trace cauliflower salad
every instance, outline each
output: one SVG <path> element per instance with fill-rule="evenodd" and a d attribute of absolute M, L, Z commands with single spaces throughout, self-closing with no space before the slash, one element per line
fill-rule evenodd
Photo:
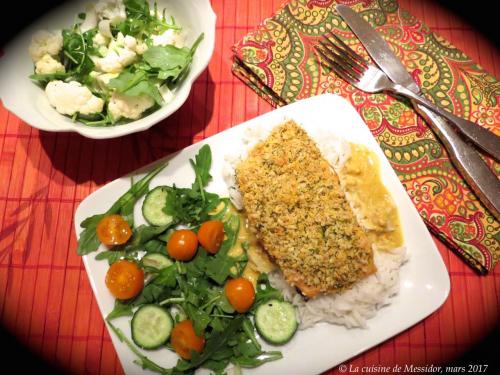
<path fill-rule="evenodd" d="M 165 9 L 160 12 L 156 3 L 151 7 L 147 0 L 102 0 L 87 6 L 84 12 L 77 15 L 75 24 L 69 29 L 48 31 L 43 29 L 34 34 L 28 50 L 34 64 L 34 73 L 29 77 L 44 88 L 49 102 L 59 113 L 90 126 L 111 126 L 138 119 L 154 111 L 172 99 L 172 91 L 182 80 L 188 72 L 196 49 L 203 38 L 202 33 L 191 47 L 185 46 L 184 35 L 172 16 L 167 16 Z"/>

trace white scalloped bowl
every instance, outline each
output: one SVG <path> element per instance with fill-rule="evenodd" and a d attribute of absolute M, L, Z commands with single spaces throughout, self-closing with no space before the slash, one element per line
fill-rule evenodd
<path fill-rule="evenodd" d="M 148 129 L 175 112 L 187 99 L 194 81 L 207 67 L 214 50 L 216 17 L 209 0 L 157 0 L 159 9 L 166 8 L 175 18 L 177 23 L 187 30 L 187 42 L 189 46 L 203 31 L 204 37 L 195 54 L 189 73 L 181 84 L 175 90 L 174 98 L 168 103 L 144 118 L 121 125 L 106 127 L 92 127 L 76 122 L 58 113 L 49 103 L 43 90 L 29 79 L 29 75 L 33 73 L 33 64 L 29 55 L 28 50 L 32 35 L 39 29 L 59 29 L 69 27 L 74 21 L 77 14 L 83 10 L 86 1 L 70 1 L 49 13 L 27 28 L 7 45 L 4 50 L 4 54 L 0 59 L 0 98 L 6 108 L 28 124 L 39 129 L 52 132 L 76 132 L 88 138 L 101 139 L 114 138 Z"/>

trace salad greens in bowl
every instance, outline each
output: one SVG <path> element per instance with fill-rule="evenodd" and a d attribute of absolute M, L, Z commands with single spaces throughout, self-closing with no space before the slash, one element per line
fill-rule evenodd
<path fill-rule="evenodd" d="M 0 75 L 3 83 L 0 89 L 0 96 L 6 108 L 34 127 L 50 131 L 74 131 L 91 138 L 111 138 L 147 129 L 171 114 L 181 106 L 187 98 L 193 82 L 207 66 L 214 49 L 215 16 L 208 0 L 177 1 L 171 0 L 160 0 L 153 3 L 146 0 L 96 0 L 92 3 L 71 2 L 44 17 L 7 46 L 5 55 L 0 61 Z"/>

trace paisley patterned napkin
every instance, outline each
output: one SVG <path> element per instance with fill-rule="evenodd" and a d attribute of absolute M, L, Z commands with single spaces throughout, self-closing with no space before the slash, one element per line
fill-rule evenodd
<path fill-rule="evenodd" d="M 366 56 L 365 50 L 335 10 L 335 0 L 293 0 L 284 4 L 272 17 L 267 19 L 233 47 L 234 54 L 233 73 L 274 106 L 281 106 L 300 99 L 324 93 L 338 94 L 349 100 L 365 121 L 386 155 L 428 227 L 434 233 L 459 254 L 477 271 L 484 274 L 493 269 L 500 257 L 500 225 L 478 200 L 450 162 L 445 150 L 425 123 L 414 111 L 409 103 L 381 94 L 369 94 L 359 91 L 321 66 L 313 47 L 319 37 L 331 30 L 358 52 Z M 349 5 L 371 23 L 390 45 L 425 92 L 434 102 L 458 115 L 470 119 L 500 135 L 500 109 L 496 103 L 500 98 L 500 83 L 447 41 L 431 32 L 422 22 L 399 8 L 395 0 L 340 0 L 336 2 Z M 500 175 L 500 164 L 487 160 L 492 169 Z"/>

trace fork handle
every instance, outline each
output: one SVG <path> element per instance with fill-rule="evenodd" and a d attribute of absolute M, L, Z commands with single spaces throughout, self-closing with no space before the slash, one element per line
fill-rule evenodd
<path fill-rule="evenodd" d="M 426 107 L 451 121 L 458 130 L 471 141 L 498 161 L 500 161 L 500 137 L 488 130 L 472 122 L 459 117 L 437 106 L 422 96 L 418 95 L 402 86 L 394 83 L 393 88 L 394 92 L 407 97 Z"/>
<path fill-rule="evenodd" d="M 496 176 L 489 168 L 480 156 L 476 149 L 463 140 L 457 133 L 451 124 L 449 124 L 446 120 L 424 106 L 421 105 L 412 100 L 412 103 L 417 112 L 424 118 L 431 127 L 434 132 L 442 142 L 447 150 L 450 158 L 452 162 L 479 199 L 495 218 L 500 221 L 500 181 Z"/>

